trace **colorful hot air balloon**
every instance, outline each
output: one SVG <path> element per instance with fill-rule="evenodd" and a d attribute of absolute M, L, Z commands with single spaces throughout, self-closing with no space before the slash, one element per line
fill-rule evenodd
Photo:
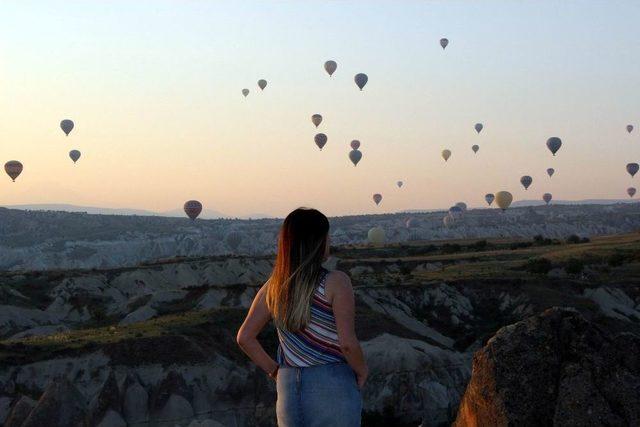
<path fill-rule="evenodd" d="M 629 197 L 633 198 L 636 193 L 636 188 L 632 187 L 628 187 L 630 188 L 627 188 L 627 193 L 629 196 Z"/>
<path fill-rule="evenodd" d="M 474 128 L 478 134 L 483 130 L 483 124 L 481 123 L 476 123 L 474 126 Z"/>
<path fill-rule="evenodd" d="M 441 154 L 442 158 L 446 161 L 445 162 L 449 159 L 451 155 L 451 151 L 447 149 L 446 149 L 441 152 Z"/>
<path fill-rule="evenodd" d="M 555 169 L 553 168 L 548 168 L 546 171 L 549 177 L 552 177 L 554 175 L 555 171 Z"/>
<path fill-rule="evenodd" d="M 319 148 L 321 151 L 327 142 L 328 138 L 327 137 L 324 133 L 319 133 L 315 135 L 314 139 L 315 143 Z"/>
<path fill-rule="evenodd" d="M 494 194 L 490 193 L 489 193 L 485 195 L 485 200 L 490 207 L 495 198 Z"/>
<path fill-rule="evenodd" d="M 237 252 L 238 249 L 243 239 L 242 234 L 236 231 L 232 231 L 226 236 L 225 241 L 227 245 L 233 252 Z"/>
<path fill-rule="evenodd" d="M 265 89 L 267 85 L 267 81 L 263 79 L 260 79 L 258 82 L 258 86 L 259 86 L 261 90 L 263 90 Z"/>
<path fill-rule="evenodd" d="M 520 182 L 526 190 L 528 189 L 532 182 L 533 181 L 531 176 L 529 176 L 525 175 L 520 178 Z"/>
<path fill-rule="evenodd" d="M 444 50 L 447 46 L 449 44 L 449 40 L 446 38 L 441 38 L 440 40 L 440 44 L 443 49 Z"/>
<path fill-rule="evenodd" d="M 354 80 L 356 84 L 362 92 L 363 87 L 367 84 L 368 80 L 368 76 L 364 73 L 360 73 L 355 75 Z"/>
<path fill-rule="evenodd" d="M 400 188 L 403 186 L 403 181 L 397 181 L 397 183 L 396 183 L 399 189 Z"/>
<path fill-rule="evenodd" d="M 377 226 L 372 228 L 368 231 L 367 237 L 369 242 L 370 243 L 374 245 L 383 245 L 386 239 L 384 228 Z"/>
<path fill-rule="evenodd" d="M 248 90 L 250 89 L 245 88 L 243 90 L 242 88 L 242 93 L 244 97 L 247 97 L 250 91 Z"/>
<path fill-rule="evenodd" d="M 477 145 L 473 145 L 472 147 L 472 151 L 475 153 L 477 153 L 478 152 L 480 147 Z"/>
<path fill-rule="evenodd" d="M 195 220 L 198 217 L 202 210 L 202 205 L 199 201 L 195 200 L 190 200 L 184 203 L 184 210 L 187 215 L 191 220 Z"/>
<path fill-rule="evenodd" d="M 9 175 L 13 182 L 15 182 L 15 180 L 21 173 L 23 169 L 23 166 L 20 161 L 12 160 L 7 162 L 6 162 L 4 166 L 5 172 Z"/>
<path fill-rule="evenodd" d="M 352 140 L 350 144 L 350 145 L 353 150 L 358 150 L 360 146 L 360 141 L 356 140 Z"/>
<path fill-rule="evenodd" d="M 313 114 L 311 118 L 312 122 L 315 126 L 317 128 L 321 123 L 323 119 L 321 115 L 319 114 Z"/>
<path fill-rule="evenodd" d="M 377 206 L 378 205 L 379 205 L 382 199 L 382 195 L 378 193 L 377 193 L 373 195 L 373 200 Z"/>
<path fill-rule="evenodd" d="M 555 157 L 556 152 L 561 148 L 562 142 L 560 138 L 556 137 L 551 137 L 547 140 L 546 145 L 547 147 L 552 153 Z"/>
<path fill-rule="evenodd" d="M 349 152 L 349 158 L 354 165 L 354 168 L 358 164 L 362 157 L 362 153 L 359 150 L 355 149 Z"/>
<path fill-rule="evenodd" d="M 60 122 L 60 126 L 64 133 L 68 136 L 71 131 L 72 131 L 74 127 L 74 123 L 73 121 L 68 119 L 65 119 Z"/>
<path fill-rule="evenodd" d="M 543 201 L 548 205 L 552 199 L 552 194 L 550 193 L 544 193 L 542 197 Z"/>
<path fill-rule="evenodd" d="M 500 191 L 495 194 L 495 200 L 498 207 L 504 211 L 510 206 L 513 200 L 513 197 L 511 193 L 507 191 Z"/>
<path fill-rule="evenodd" d="M 637 173 L 640 167 L 639 167 L 638 163 L 629 163 L 626 165 L 626 169 L 627 171 L 631 176 L 632 178 Z"/>
<path fill-rule="evenodd" d="M 626 129 L 628 133 L 631 133 L 633 131 L 634 127 L 634 126 L 630 124 L 626 126 Z"/>
<path fill-rule="evenodd" d="M 71 158 L 74 163 L 78 162 L 77 161 L 81 156 L 81 152 L 77 150 L 71 150 L 69 153 L 69 157 Z"/>
<path fill-rule="evenodd" d="M 332 60 L 329 60 L 324 63 L 324 67 L 325 71 L 329 74 L 330 77 L 335 72 L 337 68 L 337 64 L 336 62 Z"/>

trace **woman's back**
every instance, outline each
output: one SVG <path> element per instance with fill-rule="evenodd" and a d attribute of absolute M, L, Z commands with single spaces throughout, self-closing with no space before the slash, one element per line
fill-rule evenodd
<path fill-rule="evenodd" d="M 335 363 L 344 363 L 345 359 L 340 348 L 335 319 L 332 306 L 326 295 L 326 282 L 330 273 L 323 269 L 319 282 L 314 291 L 310 304 L 310 320 L 301 330 L 294 332 L 287 331 L 281 328 L 277 328 L 279 340 L 278 362 L 281 366 L 296 367 L 307 367 Z"/>

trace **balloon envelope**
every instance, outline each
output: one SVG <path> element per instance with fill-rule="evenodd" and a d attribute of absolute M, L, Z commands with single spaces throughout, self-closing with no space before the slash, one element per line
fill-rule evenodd
<path fill-rule="evenodd" d="M 316 128 L 320 125 L 323 119 L 321 115 L 319 114 L 313 114 L 311 119 Z"/>
<path fill-rule="evenodd" d="M 15 182 L 15 180 L 21 173 L 23 169 L 23 165 L 18 161 L 13 160 L 6 162 L 4 166 L 5 172 L 9 175 L 11 179 Z"/>
<path fill-rule="evenodd" d="M 627 190 L 627 193 L 632 199 L 636 193 L 636 188 L 632 187 L 629 187 Z"/>
<path fill-rule="evenodd" d="M 529 176 L 525 175 L 520 178 L 520 182 L 526 190 L 528 189 L 532 182 L 533 181 L 531 176 Z"/>
<path fill-rule="evenodd" d="M 542 198 L 544 202 L 548 205 L 549 203 L 552 199 L 552 194 L 550 193 L 545 193 Z"/>
<path fill-rule="evenodd" d="M 628 133 L 631 133 L 633 131 L 634 127 L 634 126 L 629 124 L 629 125 L 626 126 L 626 131 L 627 129 Z"/>
<path fill-rule="evenodd" d="M 453 206 L 449 209 L 448 214 L 448 215 L 454 218 L 454 219 L 461 218 L 464 212 L 461 207 L 457 206 Z"/>
<path fill-rule="evenodd" d="M 378 193 L 377 193 L 373 195 L 373 200 L 377 206 L 378 206 L 382 199 L 382 195 Z"/>
<path fill-rule="evenodd" d="M 548 176 L 551 177 L 552 177 L 555 172 L 554 168 L 548 168 L 547 171 Z"/>
<path fill-rule="evenodd" d="M 457 202 L 455 206 L 459 207 L 464 212 L 468 211 L 467 210 L 467 204 L 463 202 Z"/>
<path fill-rule="evenodd" d="M 555 157 L 555 153 L 561 148 L 562 142 L 560 138 L 556 137 L 551 137 L 547 140 L 546 145 L 547 147 L 552 153 Z"/>
<path fill-rule="evenodd" d="M 443 49 L 445 49 L 449 43 L 449 40 L 446 38 L 441 38 L 440 40 L 440 44 Z"/>
<path fill-rule="evenodd" d="M 360 145 L 360 141 L 356 140 L 352 140 L 350 144 L 351 148 L 354 150 L 355 150 L 359 149 Z"/>
<path fill-rule="evenodd" d="M 449 159 L 451 155 L 451 151 L 447 149 L 446 149 L 441 152 L 441 154 L 442 158 L 446 161 L 445 162 Z"/>
<path fill-rule="evenodd" d="M 319 148 L 321 151 L 327 142 L 328 138 L 327 137 L 324 133 L 319 133 L 315 135 L 314 139 L 315 143 Z"/>
<path fill-rule="evenodd" d="M 362 153 L 359 150 L 355 149 L 349 153 L 349 158 L 354 165 L 355 166 L 357 166 L 358 162 L 360 161 L 362 157 Z"/>
<path fill-rule="evenodd" d="M 365 85 L 366 85 L 368 81 L 368 77 L 367 75 L 363 73 L 355 74 L 354 81 L 361 91 Z"/>
<path fill-rule="evenodd" d="M 202 205 L 199 201 L 195 200 L 190 200 L 186 202 L 185 201 L 184 208 L 183 206 L 185 212 L 190 219 L 194 220 L 198 217 L 202 210 Z"/>
<path fill-rule="evenodd" d="M 243 97 L 247 97 L 249 93 L 249 89 L 245 89 L 247 88 L 243 89 L 242 90 L 242 94 L 245 96 Z"/>
<path fill-rule="evenodd" d="M 396 183 L 399 189 L 400 188 L 403 186 L 403 181 L 397 181 L 397 183 Z"/>
<path fill-rule="evenodd" d="M 384 229 L 382 227 L 376 226 L 378 227 L 374 227 L 369 230 L 367 235 L 369 243 L 376 245 L 380 245 L 384 243 L 386 238 Z"/>
<path fill-rule="evenodd" d="M 511 193 L 507 191 L 500 191 L 495 194 L 495 199 L 496 203 L 500 209 L 505 210 L 510 206 L 513 200 L 513 197 Z"/>
<path fill-rule="evenodd" d="M 473 145 L 472 148 L 473 152 L 476 153 L 478 152 L 480 147 L 477 145 Z"/>
<path fill-rule="evenodd" d="M 69 157 L 71 158 L 74 163 L 76 163 L 78 159 L 79 159 L 81 155 L 80 151 L 76 150 L 71 150 L 69 153 Z"/>
<path fill-rule="evenodd" d="M 68 136 L 71 131 L 72 131 L 74 127 L 74 123 L 72 120 L 66 119 L 61 121 L 60 126 L 64 133 Z"/>
<path fill-rule="evenodd" d="M 331 77 L 334 72 L 335 72 L 337 68 L 337 64 L 336 62 L 332 60 L 329 60 L 325 62 L 324 67 L 325 70 Z"/>
<path fill-rule="evenodd" d="M 633 178 L 636 173 L 637 173 L 640 167 L 638 164 L 639 163 L 629 163 L 626 165 L 626 169 L 627 171 Z"/>
<path fill-rule="evenodd" d="M 490 207 L 495 198 L 494 194 L 490 193 L 489 193 L 485 195 L 485 200 Z"/>
<path fill-rule="evenodd" d="M 474 129 L 478 132 L 476 133 L 480 133 L 481 132 L 483 128 L 483 124 L 481 123 L 476 123 L 474 127 Z"/>
<path fill-rule="evenodd" d="M 258 85 L 262 91 L 263 90 L 267 85 L 267 81 L 263 79 L 261 79 L 258 81 Z"/>

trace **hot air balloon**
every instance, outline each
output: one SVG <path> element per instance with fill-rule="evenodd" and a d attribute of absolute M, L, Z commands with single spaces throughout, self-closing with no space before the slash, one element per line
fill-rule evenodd
<path fill-rule="evenodd" d="M 323 119 L 321 115 L 319 114 L 313 114 L 311 119 L 316 128 L 320 125 Z"/>
<path fill-rule="evenodd" d="M 444 50 L 447 46 L 449 44 L 449 40 L 446 38 L 441 38 L 440 40 L 440 44 L 443 49 Z"/>
<path fill-rule="evenodd" d="M 513 200 L 513 197 L 511 193 L 507 191 L 500 191 L 495 194 L 495 200 L 498 207 L 504 211 L 510 206 Z"/>
<path fill-rule="evenodd" d="M 64 133 L 68 136 L 71 131 L 72 131 L 74 127 L 74 122 L 71 120 L 67 119 L 60 121 L 60 126 Z"/>
<path fill-rule="evenodd" d="M 263 79 L 261 79 L 258 81 L 258 85 L 262 91 L 263 90 L 264 90 L 267 85 L 267 81 Z"/>
<path fill-rule="evenodd" d="M 403 186 L 403 181 L 397 181 L 397 183 L 396 183 L 399 189 L 400 188 Z"/>
<path fill-rule="evenodd" d="M 478 152 L 480 147 L 477 145 L 473 145 L 472 147 L 472 151 L 475 153 L 477 153 Z"/>
<path fill-rule="evenodd" d="M 237 252 L 238 249 L 242 241 L 242 234 L 236 231 L 232 231 L 226 236 L 225 241 L 227 245 L 232 251 Z"/>
<path fill-rule="evenodd" d="M 15 182 L 15 180 L 21 173 L 23 169 L 23 166 L 20 161 L 12 160 L 7 162 L 6 162 L 4 166 L 5 172 L 9 175 L 13 182 Z"/>
<path fill-rule="evenodd" d="M 449 208 L 448 213 L 451 216 L 455 219 L 461 218 L 464 212 L 463 211 L 461 207 L 457 206 L 453 206 Z"/>
<path fill-rule="evenodd" d="M 485 195 L 485 200 L 490 207 L 495 198 L 494 194 L 490 193 L 489 193 Z"/>
<path fill-rule="evenodd" d="M 315 143 L 319 148 L 321 151 L 327 142 L 328 138 L 327 137 L 324 133 L 319 133 L 315 135 L 314 139 Z"/>
<path fill-rule="evenodd" d="M 446 161 L 445 162 L 449 159 L 451 155 L 451 151 L 447 149 L 446 149 L 441 152 L 441 154 L 442 158 Z"/>
<path fill-rule="evenodd" d="M 463 213 L 467 211 L 467 204 L 463 202 L 459 202 L 454 206 L 460 207 L 458 208 L 462 209 Z"/>
<path fill-rule="evenodd" d="M 353 150 L 358 150 L 360 146 L 360 141 L 356 140 L 352 140 L 350 144 L 350 145 Z"/>
<path fill-rule="evenodd" d="M 357 166 L 358 162 L 360 161 L 362 157 L 362 153 L 359 150 L 355 149 L 349 152 L 349 158 L 354 165 L 355 166 Z"/>
<path fill-rule="evenodd" d="M 626 126 L 626 129 L 628 133 L 631 133 L 633 131 L 634 127 L 634 126 L 630 124 Z"/>
<path fill-rule="evenodd" d="M 337 68 L 337 64 L 336 62 L 332 60 L 329 60 L 324 63 L 324 67 L 325 71 L 329 74 L 330 77 L 335 72 Z"/>
<path fill-rule="evenodd" d="M 195 220 L 198 217 L 202 210 L 202 205 L 199 201 L 195 200 L 190 200 L 184 203 L 184 210 L 187 215 L 191 220 Z"/>
<path fill-rule="evenodd" d="M 373 244 L 374 245 L 380 245 L 384 244 L 386 238 L 384 229 L 381 227 L 378 226 L 374 227 L 369 230 L 367 235 L 369 243 Z"/>
<path fill-rule="evenodd" d="M 69 152 L 69 156 L 71 159 L 75 164 L 80 157 L 81 155 L 81 152 L 77 150 L 72 150 Z"/>
<path fill-rule="evenodd" d="M 242 93 L 244 97 L 247 97 L 250 91 L 248 90 L 250 89 L 244 88 L 246 89 L 242 89 Z"/>
<path fill-rule="evenodd" d="M 454 217 L 448 214 L 443 217 L 443 223 L 446 228 L 453 226 L 455 219 Z"/>
<path fill-rule="evenodd" d="M 547 140 L 546 145 L 547 147 L 552 153 L 555 157 L 556 152 L 561 148 L 562 142 L 560 138 L 556 137 L 551 137 Z"/>
<path fill-rule="evenodd" d="M 550 193 L 544 193 L 542 197 L 543 201 L 548 205 L 552 199 L 552 194 Z"/>
<path fill-rule="evenodd" d="M 636 188 L 632 187 L 628 187 L 630 188 L 627 188 L 627 193 L 632 199 L 636 193 Z"/>
<path fill-rule="evenodd" d="M 631 176 L 632 178 L 637 173 L 640 167 L 639 167 L 638 163 L 629 163 L 626 165 L 626 169 L 627 171 Z"/>
<path fill-rule="evenodd" d="M 368 76 L 364 73 L 360 73 L 355 75 L 354 80 L 356 84 L 362 92 L 363 87 L 367 84 L 368 80 Z"/>
<path fill-rule="evenodd" d="M 378 193 L 377 193 L 373 195 L 373 200 L 377 206 L 378 205 L 379 205 L 382 199 L 382 195 Z"/>
<path fill-rule="evenodd" d="M 520 182 L 526 190 L 528 189 L 532 182 L 533 181 L 531 176 L 529 176 L 525 175 L 520 178 Z"/>
<path fill-rule="evenodd" d="M 555 169 L 553 168 L 548 168 L 546 171 L 549 177 L 552 177 L 555 172 Z"/>
<path fill-rule="evenodd" d="M 483 127 L 483 124 L 481 123 L 476 123 L 474 126 L 474 128 L 478 134 L 482 131 Z"/>

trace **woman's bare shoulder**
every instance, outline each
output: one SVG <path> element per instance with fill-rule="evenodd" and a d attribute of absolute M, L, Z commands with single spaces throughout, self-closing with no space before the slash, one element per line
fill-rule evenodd
<path fill-rule="evenodd" d="M 350 277 L 345 273 L 341 271 L 336 270 L 332 271 L 329 271 L 326 281 L 325 288 L 328 296 L 334 295 L 334 294 L 342 292 L 353 292 Z"/>

